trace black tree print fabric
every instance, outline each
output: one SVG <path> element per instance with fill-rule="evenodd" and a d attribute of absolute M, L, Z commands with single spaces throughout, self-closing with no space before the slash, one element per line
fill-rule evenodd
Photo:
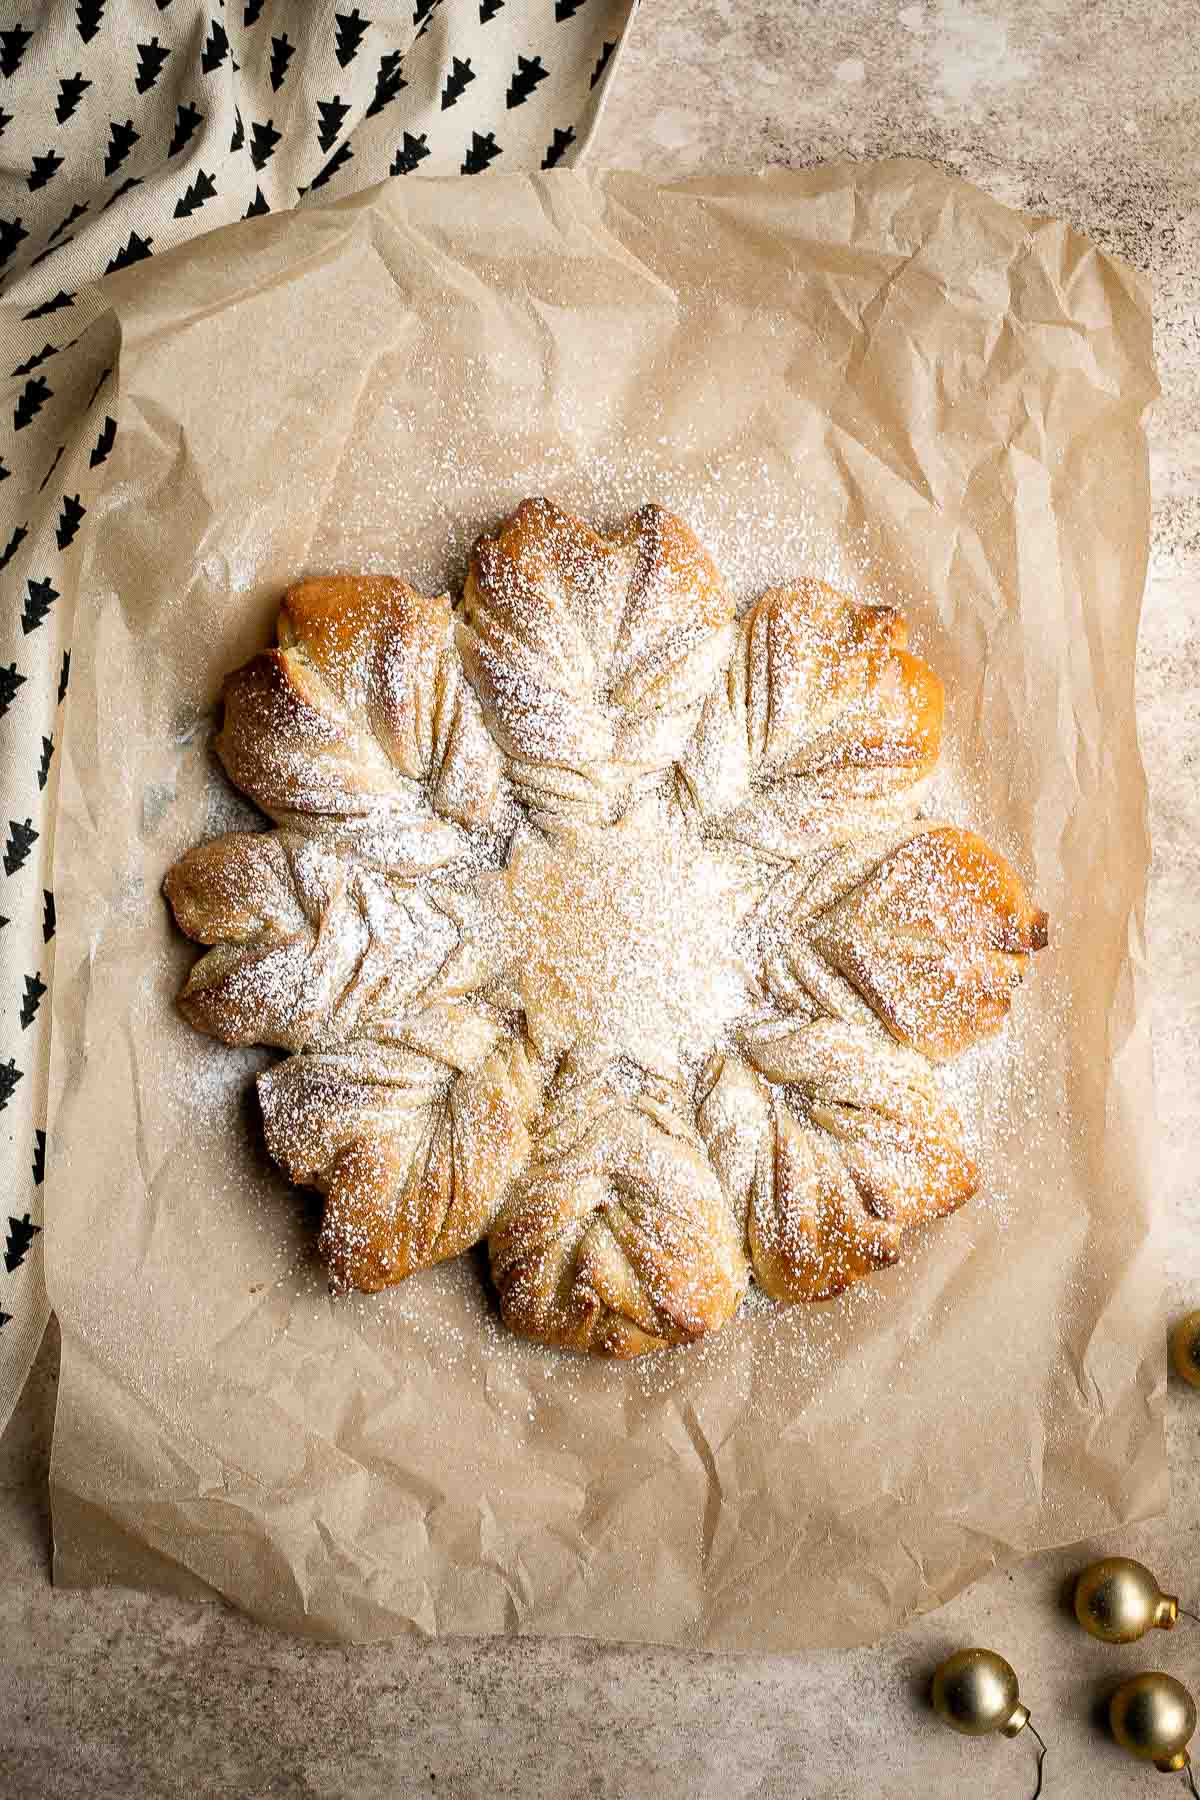
<path fill-rule="evenodd" d="M 10 1415 L 45 1326 L 43 1183 L 54 1137 L 46 1106 L 55 923 L 52 853 L 62 710 L 69 697 L 71 631 L 80 563 L 119 427 L 115 332 L 100 280 L 217 225 L 335 199 L 387 177 L 481 173 L 490 168 L 550 168 L 576 160 L 584 148 L 636 0 L 363 0 L 27 0 L 0 7 L 0 556 L 0 1242 L 0 1430 Z"/>

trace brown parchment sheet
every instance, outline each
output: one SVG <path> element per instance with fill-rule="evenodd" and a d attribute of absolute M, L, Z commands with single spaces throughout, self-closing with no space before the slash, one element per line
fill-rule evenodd
<path fill-rule="evenodd" d="M 111 485 L 82 577 L 61 775 L 47 1268 L 64 1344 L 52 1474 L 55 1579 L 219 1595 L 276 1627 L 346 1641 L 406 1632 L 540 1632 L 762 1651 L 871 1641 L 995 1565 L 1159 1511 L 1165 1500 L 1159 1283 L 1151 1222 L 1153 1107 L 1141 939 L 1149 841 L 1133 704 L 1133 653 L 1149 538 L 1145 413 L 1155 391 L 1148 298 L 1136 276 L 1059 223 L 1023 217 L 920 161 L 655 181 L 615 171 L 395 182 L 328 209 L 235 225 L 118 279 L 120 423 Z M 948 702 L 941 812 L 972 822 L 1013 859 L 1052 918 L 1052 935 L 1000 1041 L 945 1073 L 987 1173 L 978 1199 L 915 1243 L 906 1261 L 836 1302 L 784 1312 L 754 1304 L 709 1343 L 618 1367 L 524 1344 L 501 1329 L 478 1252 L 376 1297 L 332 1301 L 313 1252 L 319 1201 L 288 1188 L 263 1151 L 252 1078 L 271 1053 L 233 1051 L 188 1030 L 171 1004 L 192 957 L 160 894 L 163 872 L 190 845 L 254 818 L 220 776 L 210 739 L 223 674 L 269 641 L 281 589 L 306 573 L 391 569 L 431 593 L 460 583 L 470 542 L 527 494 L 545 492 L 604 527 L 650 497 L 684 514 L 746 604 L 770 584 L 811 572 L 908 610 L 915 646 L 944 676 Z"/>

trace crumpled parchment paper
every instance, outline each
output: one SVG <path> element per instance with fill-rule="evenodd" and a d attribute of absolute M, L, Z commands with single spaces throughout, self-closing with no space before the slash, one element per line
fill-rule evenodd
<path fill-rule="evenodd" d="M 64 1340 L 52 1476 L 56 1579 L 218 1594 L 275 1626 L 348 1641 L 407 1631 L 568 1633 L 759 1651 L 869 1641 L 1002 1561 L 1143 1517 L 1164 1504 L 1158 1284 L 1149 1233 L 1153 1108 L 1141 955 L 1148 844 L 1133 703 L 1133 652 L 1147 549 L 1145 410 L 1155 392 L 1148 299 L 1136 276 L 1060 224 L 1023 217 L 926 165 L 909 160 L 659 183 L 612 171 L 394 183 L 325 210 L 234 225 L 115 282 L 122 339 L 116 468 L 80 591 L 58 830 L 48 1277 Z M 1002 1040 L 947 1074 L 988 1174 L 981 1196 L 918 1243 L 908 1261 L 839 1302 L 787 1312 L 755 1307 L 707 1345 L 619 1368 L 537 1349 L 502 1331 L 478 1256 L 436 1269 L 383 1296 L 332 1302 L 313 1256 L 315 1202 L 286 1187 L 261 1148 L 252 1076 L 268 1053 L 230 1051 L 189 1031 L 171 1005 L 193 952 L 173 930 L 159 883 L 182 850 L 251 816 L 220 777 L 208 744 L 222 675 L 268 641 L 281 588 L 308 572 L 391 569 L 433 593 L 461 579 L 471 538 L 527 494 L 543 491 L 604 525 L 649 497 L 684 513 L 746 603 L 769 584 L 810 571 L 908 609 L 916 644 L 947 681 L 944 811 L 971 821 L 1013 858 L 1052 917 L 1052 935 Z"/>

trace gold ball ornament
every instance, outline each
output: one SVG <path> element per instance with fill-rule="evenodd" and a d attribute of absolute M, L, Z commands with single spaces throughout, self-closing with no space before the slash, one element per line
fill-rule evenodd
<path fill-rule="evenodd" d="M 1109 1644 L 1126 1644 L 1137 1640 L 1152 1628 L 1173 1629 L 1180 1611 L 1177 1597 L 1163 1593 L 1150 1569 L 1130 1558 L 1116 1556 L 1102 1559 L 1083 1570 L 1075 1585 L 1074 1606 L 1078 1622 L 1094 1637 Z"/>
<path fill-rule="evenodd" d="M 1135 1757 L 1152 1762 L 1162 1772 L 1176 1772 L 1189 1768 L 1190 1758 L 1186 1747 L 1196 1728 L 1197 1712 L 1191 1693 L 1178 1681 L 1162 1671 L 1147 1671 L 1123 1683 L 1112 1696 L 1109 1706 L 1110 1725 L 1117 1743 Z"/>
<path fill-rule="evenodd" d="M 1200 1387 L 1200 1311 L 1193 1311 L 1178 1321 L 1171 1331 L 1170 1340 L 1171 1361 L 1177 1375 L 1190 1386 Z"/>
<path fill-rule="evenodd" d="M 998 1730 L 1008 1737 L 1015 1737 L 1030 1721 L 1030 1710 L 1020 1701 L 1017 1675 L 1010 1664 L 996 1653 L 983 1648 L 970 1648 L 956 1652 L 938 1667 L 933 1677 L 931 1695 L 934 1708 L 940 1718 L 958 1732 L 972 1736 L 982 1736 Z"/>

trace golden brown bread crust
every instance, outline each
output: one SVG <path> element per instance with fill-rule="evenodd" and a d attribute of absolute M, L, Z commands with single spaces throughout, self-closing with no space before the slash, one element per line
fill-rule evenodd
<path fill-rule="evenodd" d="M 224 690 L 224 722 L 215 747 L 231 779 L 278 823 L 309 833 L 315 818 L 351 837 L 388 831 L 412 841 L 415 868 L 446 860 L 457 840 L 433 815 L 464 825 L 485 823 L 499 792 L 501 766 L 453 643 L 448 595 L 428 599 L 394 577 L 327 577 L 301 583 L 286 592 L 279 613 L 278 648 L 264 652 L 229 677 Z"/>
<path fill-rule="evenodd" d="M 244 943 L 268 930 L 285 937 L 303 926 L 305 916 L 297 896 L 283 841 L 277 834 L 227 834 L 190 850 L 168 871 L 163 886 L 179 927 L 191 938 L 208 946 L 220 942 Z"/>
<path fill-rule="evenodd" d="M 904 1239 L 916 1226 L 954 1211 L 977 1189 L 979 1172 L 960 1144 L 961 1125 L 917 1057 L 893 1049 L 867 1026 L 822 1019 L 798 1028 L 761 1030 L 745 1034 L 744 1060 L 719 1056 L 710 1067 L 698 1121 L 726 1190 L 745 1226 L 756 1281 L 775 1299 L 786 1302 L 829 1299 L 863 1276 L 898 1260 Z"/>
<path fill-rule="evenodd" d="M 580 1084 L 572 1070 L 562 1071 L 546 1098 L 533 1159 L 488 1233 L 490 1262 L 505 1321 L 515 1331 L 551 1345 L 622 1357 L 696 1340 L 725 1323 L 739 1304 L 749 1276 L 741 1236 L 694 1129 L 683 1121 L 684 1097 L 646 1094 L 632 1103 L 622 1097 L 605 1074 Z"/>
<path fill-rule="evenodd" d="M 681 519 L 650 504 L 606 537 L 546 500 L 529 500 L 475 547 L 460 614 L 387 575 L 302 581 L 283 596 L 276 644 L 229 677 L 218 750 L 231 777 L 281 829 L 222 837 L 184 855 L 163 884 L 182 930 L 206 946 L 178 1000 L 189 1022 L 231 1044 L 271 1043 L 293 1054 L 258 1079 L 268 1148 L 287 1173 L 327 1197 L 319 1244 L 335 1290 L 375 1291 L 485 1239 L 504 1319 L 513 1330 L 548 1345 L 622 1358 L 697 1341 L 733 1316 L 751 1276 L 780 1303 L 825 1299 L 897 1259 L 916 1228 L 961 1206 L 980 1177 L 929 1068 L 999 1028 L 1047 926 L 1014 869 L 970 830 L 916 817 L 942 739 L 943 691 L 934 670 L 908 650 L 904 617 L 808 579 L 766 592 L 740 621 L 713 562 Z M 744 981 L 742 1004 L 672 1063 L 662 1021 L 694 1016 L 679 1004 L 690 972 L 672 957 L 687 925 L 683 872 L 698 868 L 753 935 L 754 949 L 695 927 L 685 941 L 723 944 Z M 533 831 L 546 889 L 583 909 L 562 941 L 585 947 L 529 986 L 528 916 L 541 917 L 512 860 Z M 675 971 L 668 1009 L 629 967 L 630 945 L 653 944 Z M 627 971 L 626 1011 L 604 989 L 615 969 Z M 645 905 L 663 909 L 658 933 L 641 925 Z"/>
<path fill-rule="evenodd" d="M 299 1049 L 306 1040 L 317 985 L 326 989 L 338 979 L 335 934 L 326 936 L 326 954 L 317 956 L 319 911 L 336 902 L 344 885 L 341 870 L 328 858 L 313 857 L 304 839 L 265 834 L 228 834 L 191 851 L 170 870 L 163 885 L 183 931 L 214 948 L 194 965 L 176 1004 L 192 1026 L 233 1045 L 264 1043 Z M 351 944 L 347 954 L 353 958 L 358 946 Z"/>
<path fill-rule="evenodd" d="M 362 719 L 387 752 L 395 769 L 417 781 L 426 777 L 435 733 L 434 679 L 449 625 L 449 596 L 427 599 L 394 576 L 337 576 L 303 581 L 285 592 L 276 632 L 282 650 L 298 650 L 348 710 Z"/>
<path fill-rule="evenodd" d="M 825 1014 L 850 1021 L 876 1020 L 898 1041 L 935 1061 L 946 1060 L 1000 1029 L 1010 1009 L 1013 993 L 1028 971 L 1030 956 L 1048 942 L 1047 915 L 1032 905 L 1020 879 L 1005 859 L 969 830 L 934 821 L 918 820 L 883 831 L 871 830 L 798 861 L 775 885 L 761 935 L 763 986 L 783 1008 L 804 1017 Z"/>
<path fill-rule="evenodd" d="M 367 1054 L 341 1051 L 296 1055 L 258 1078 L 268 1149 L 293 1180 L 314 1186 L 328 1196 L 319 1243 L 335 1291 L 376 1291 L 470 1247 L 484 1235 L 504 1192 L 529 1155 L 526 1117 L 530 1102 L 523 1070 L 515 1065 L 495 1021 L 473 1008 L 455 1020 L 452 1006 L 437 1021 L 430 1012 L 410 1043 Z"/>
<path fill-rule="evenodd" d="M 707 691 L 729 652 L 734 606 L 711 560 L 685 524 L 656 504 L 643 507 L 607 540 L 545 499 L 530 499 L 475 548 L 464 592 L 458 647 L 495 739 L 507 755 L 509 774 L 534 819 L 610 820 L 676 760 L 688 741 Z"/>
<path fill-rule="evenodd" d="M 859 604 L 814 579 L 767 591 L 742 621 L 726 681 L 708 698 L 695 739 L 681 760 L 681 777 L 713 829 L 772 855 L 789 857 L 811 850 L 815 835 L 827 841 L 914 812 L 940 751 L 944 701 L 941 681 L 928 665 L 908 652 L 906 622 L 896 609 Z"/>
<path fill-rule="evenodd" d="M 936 1061 L 944 1061 L 1000 1029 L 1011 1007 L 1012 994 L 1027 972 L 1030 954 L 1048 943 L 1047 914 L 1033 906 L 1013 868 L 975 833 L 951 825 L 923 825 L 889 851 L 851 887 L 825 907 L 807 927 L 807 939 L 822 958 L 855 986 L 894 1038 Z"/>
<path fill-rule="evenodd" d="M 194 1027 L 234 1044 L 270 1044 L 295 1051 L 356 1036 L 379 1042 L 394 1042 L 396 1017 L 474 985 L 479 964 L 463 941 L 461 909 L 453 893 L 428 886 L 421 892 L 403 877 L 334 855 L 312 839 L 284 830 L 276 833 L 228 834 L 188 853 L 169 873 L 163 885 L 184 931 L 214 947 L 194 965 L 178 1000 L 179 1009 Z"/>
<path fill-rule="evenodd" d="M 377 1291 L 441 1260 L 459 1255 L 484 1236 L 509 1182 L 527 1159 L 528 1139 L 518 1097 L 507 1079 L 502 1056 L 452 1081 L 440 1106 L 431 1108 L 426 1133 L 411 1157 L 395 1140 L 354 1139 L 343 1149 L 327 1178 L 327 1201 L 318 1245 L 336 1291 Z"/>

